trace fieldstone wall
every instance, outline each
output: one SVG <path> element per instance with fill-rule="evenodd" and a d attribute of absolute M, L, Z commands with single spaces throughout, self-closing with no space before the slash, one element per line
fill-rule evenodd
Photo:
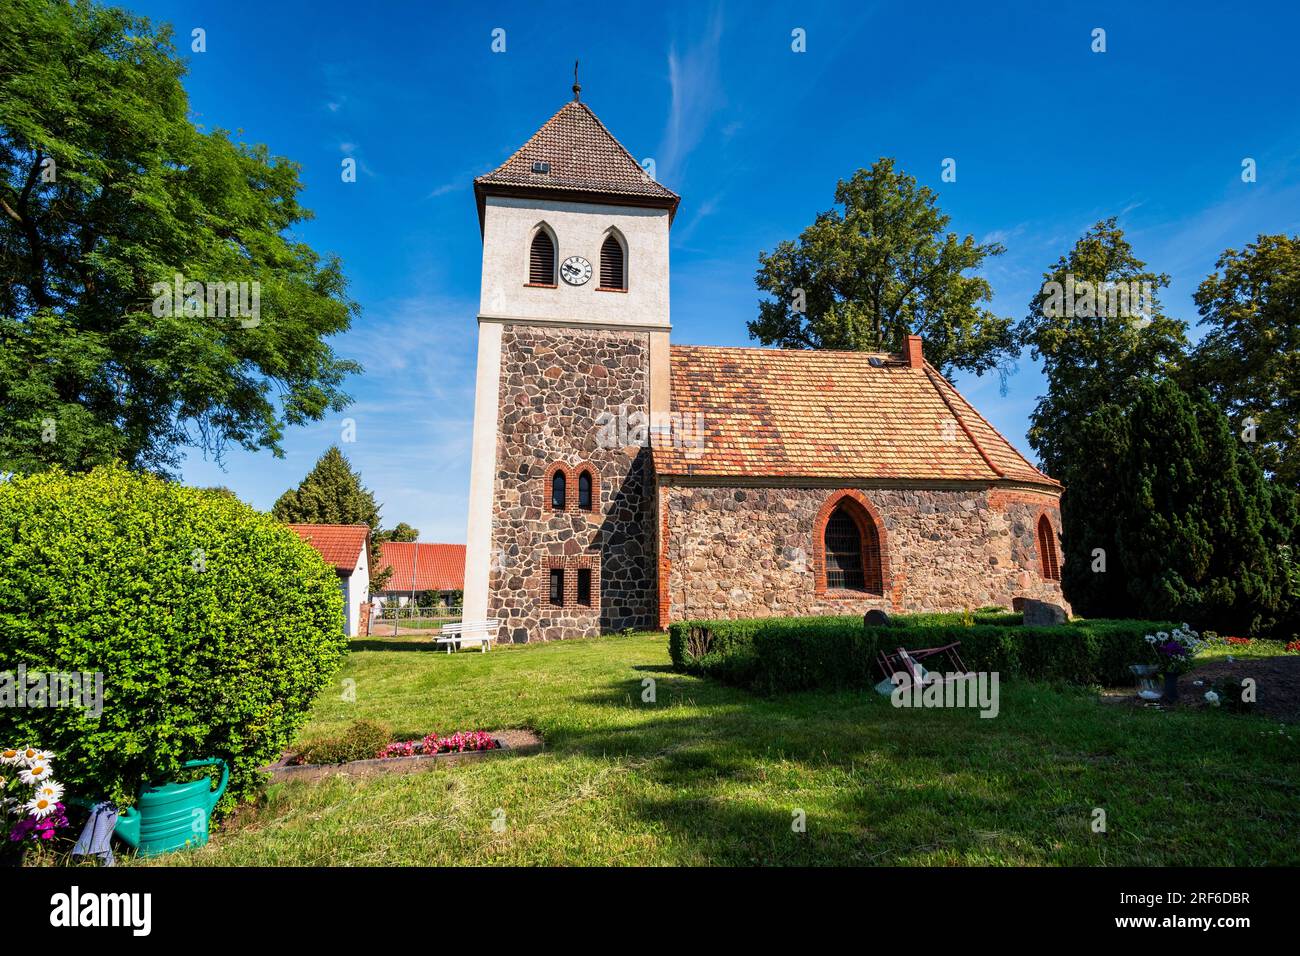
<path fill-rule="evenodd" d="M 880 515 L 889 569 L 884 597 L 842 597 L 816 593 L 814 566 L 814 533 L 819 509 L 839 489 L 828 487 L 749 487 L 683 484 L 666 478 L 662 496 L 667 592 L 671 620 L 699 617 L 729 618 L 860 613 L 875 607 L 892 612 L 953 611 L 990 605 L 1010 606 L 1013 597 L 1026 596 L 1065 605 L 1058 582 L 1044 580 L 1039 572 L 1036 536 L 1037 517 L 1045 512 L 1059 534 L 1059 500 L 1051 494 L 976 486 L 963 490 L 855 487 Z"/>
<path fill-rule="evenodd" d="M 648 412 L 649 350 L 647 333 L 507 324 L 503 329 L 489 614 L 502 619 L 501 642 L 523 643 L 656 626 L 656 606 L 653 503 L 648 450 L 633 447 L 601 448 L 598 438 L 600 414 Z M 594 473 L 592 512 L 551 510 L 547 471 L 558 461 L 576 473 L 578 465 L 590 464 Z M 564 568 L 567 597 L 562 608 L 549 603 L 550 567 Z M 577 568 L 592 570 L 592 606 L 575 603 Z M 576 502 L 576 478 L 569 483 L 570 502 Z"/>

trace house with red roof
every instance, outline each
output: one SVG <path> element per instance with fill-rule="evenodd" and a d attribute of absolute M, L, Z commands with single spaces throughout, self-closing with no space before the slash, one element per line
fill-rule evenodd
<path fill-rule="evenodd" d="M 380 548 L 379 564 L 392 570 L 382 592 L 375 594 L 375 601 L 382 605 L 393 601 L 402 607 L 423 592 L 436 593 L 444 607 L 459 607 L 464 586 L 465 545 L 433 543 L 387 541 Z"/>
<path fill-rule="evenodd" d="M 1061 485 L 1035 467 L 929 363 L 918 335 L 881 354 L 670 345 L 669 235 L 680 198 L 652 177 L 582 101 L 576 83 L 573 97 L 499 167 L 473 181 L 483 247 L 465 578 L 465 620 L 501 619 L 500 639 L 516 643 L 656 627 L 685 619 L 961 610 L 1034 598 L 1062 605 L 1059 547 Z"/>
<path fill-rule="evenodd" d="M 347 636 L 355 636 L 361 633 L 362 609 L 369 599 L 369 543 L 370 529 L 366 524 L 349 525 L 291 524 L 287 526 L 320 553 L 323 559 L 335 569 L 345 603 L 343 626 Z"/>

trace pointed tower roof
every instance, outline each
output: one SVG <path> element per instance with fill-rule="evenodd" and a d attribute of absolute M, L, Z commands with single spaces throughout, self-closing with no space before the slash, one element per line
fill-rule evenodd
<path fill-rule="evenodd" d="M 668 209 L 671 220 L 681 198 L 655 181 L 607 129 L 589 108 L 575 98 L 558 111 L 522 146 L 497 169 L 474 180 L 481 226 L 485 199 L 487 195 L 522 196 L 584 202 L 594 202 Z"/>

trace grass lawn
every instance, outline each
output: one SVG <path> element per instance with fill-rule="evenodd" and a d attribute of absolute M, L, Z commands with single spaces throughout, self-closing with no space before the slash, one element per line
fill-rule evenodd
<path fill-rule="evenodd" d="M 341 687 L 323 695 L 303 736 L 340 729 L 358 717 L 382 719 L 404 738 L 435 731 L 532 727 L 546 738 L 546 751 L 536 756 L 501 756 L 412 774 L 274 784 L 260 805 L 242 812 L 202 850 L 155 858 L 154 865 L 667 864 L 1155 865 L 1300 864 L 1296 820 L 1300 765 L 1295 726 L 1219 712 L 1164 712 L 1099 701 L 1095 693 L 1031 683 L 1002 684 L 1000 716 L 982 720 L 976 711 L 897 710 L 875 693 L 803 693 L 770 700 L 670 671 L 665 636 L 635 635 L 446 655 L 419 638 L 356 641 L 342 677 L 355 680 L 355 704 L 341 700 Z M 657 681 L 657 704 L 641 703 L 643 679 Z M 1094 807 L 1106 812 L 1106 833 L 1092 832 Z M 791 832 L 792 813 L 806 812 L 806 833 Z M 504 830 L 492 829 L 496 809 L 504 811 Z"/>

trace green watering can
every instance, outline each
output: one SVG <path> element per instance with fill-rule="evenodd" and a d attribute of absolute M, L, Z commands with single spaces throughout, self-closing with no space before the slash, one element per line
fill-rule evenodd
<path fill-rule="evenodd" d="M 185 769 L 220 765 L 222 770 L 217 790 L 212 790 L 210 777 L 187 783 L 168 782 L 158 785 L 142 786 L 135 807 L 121 811 L 113 832 L 142 856 L 155 856 L 186 848 L 197 848 L 207 844 L 211 812 L 226 790 L 229 777 L 229 768 L 225 760 L 218 757 L 189 761 L 182 765 Z M 75 802 L 90 808 L 90 802 L 73 798 Z"/>

